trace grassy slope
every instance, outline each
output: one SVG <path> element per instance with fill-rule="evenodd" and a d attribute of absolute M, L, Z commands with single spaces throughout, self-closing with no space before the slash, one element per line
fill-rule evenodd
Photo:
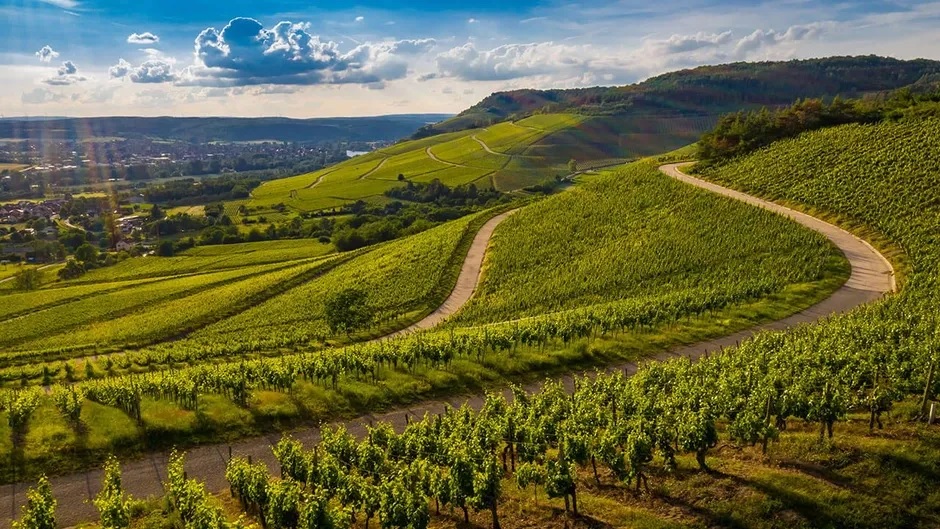
<path fill-rule="evenodd" d="M 456 320 L 463 325 L 496 322 L 645 296 L 658 296 L 693 288 L 716 285 L 731 291 L 736 280 L 758 277 L 784 285 L 815 282 L 840 267 L 842 256 L 823 236 L 804 230 L 795 230 L 792 223 L 779 216 L 677 182 L 660 173 L 652 164 L 638 163 L 606 174 L 586 185 L 535 204 L 507 220 L 498 231 L 487 259 L 487 274 L 478 292 Z M 733 225 L 749 225 L 753 231 L 728 230 Z"/>
<path fill-rule="evenodd" d="M 564 170 L 568 158 L 561 159 L 545 153 L 531 154 L 525 152 L 532 143 L 546 136 L 580 122 L 581 117 L 564 114 L 533 116 L 518 123 L 502 123 L 486 129 L 475 129 L 402 143 L 364 155 L 316 172 L 268 182 L 254 190 L 248 206 L 270 217 L 269 209 L 278 204 L 284 204 L 295 211 L 309 211 L 333 208 L 357 200 L 382 201 L 387 190 L 404 184 L 397 179 L 399 175 L 414 182 L 428 182 L 436 178 L 451 186 L 474 183 L 481 187 L 495 186 L 502 190 L 517 189 L 537 182 Z M 474 137 L 484 142 L 495 154 L 489 153 Z M 514 160 L 515 164 L 510 167 L 509 162 Z"/>

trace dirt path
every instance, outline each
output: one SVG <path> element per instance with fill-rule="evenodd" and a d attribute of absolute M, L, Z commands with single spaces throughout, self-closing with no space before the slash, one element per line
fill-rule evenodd
<path fill-rule="evenodd" d="M 444 303 L 433 312 L 418 322 L 402 330 L 389 335 L 384 338 L 391 338 L 420 330 L 432 328 L 443 322 L 446 318 L 454 314 L 468 302 L 474 293 L 480 281 L 485 254 L 492 236 L 497 226 L 507 218 L 519 210 L 517 209 L 496 216 L 485 223 L 475 235 L 461 269 L 455 286 L 451 293 Z"/>
<path fill-rule="evenodd" d="M 474 134 L 471 138 L 481 145 L 486 152 L 494 155 L 508 157 L 512 156 L 505 153 L 493 151 L 484 141 L 480 139 Z"/>
<path fill-rule="evenodd" d="M 803 311 L 782 320 L 765 324 L 727 336 L 678 348 L 649 357 L 645 361 L 659 361 L 677 357 L 697 358 L 709 352 L 734 345 L 760 331 L 785 329 L 798 324 L 812 322 L 878 299 L 895 288 L 893 273 L 890 263 L 866 242 L 839 228 L 799 212 L 682 174 L 675 163 L 661 168 L 666 174 L 695 186 L 783 214 L 829 238 L 842 250 L 852 266 L 851 276 L 847 282 L 827 299 Z M 211 491 L 227 490 L 223 472 L 230 453 L 254 457 L 254 461 L 264 461 L 276 475 L 276 464 L 270 447 L 279 440 L 280 434 L 274 433 L 231 444 L 206 445 L 189 450 L 187 457 L 188 476 L 204 481 Z M 59 503 L 58 514 L 60 526 L 64 527 L 97 518 L 96 512 L 89 501 L 99 490 L 102 477 L 100 469 L 51 479 L 53 490 Z M 366 425 L 378 421 L 387 421 L 400 430 L 410 418 L 441 412 L 445 405 L 458 406 L 466 403 L 477 409 L 483 404 L 482 394 L 456 395 L 446 399 L 420 402 L 408 407 L 363 416 L 343 423 L 354 435 L 363 435 Z M 140 459 L 123 463 L 123 483 L 127 491 L 135 497 L 141 498 L 162 493 L 162 480 L 166 478 L 167 453 L 151 453 Z M 10 516 L 18 515 L 28 484 L 21 483 L 0 487 L 0 528 L 10 527 Z M 472 263 L 482 261 L 482 249 L 478 243 L 478 234 L 458 281 L 479 277 L 479 268 Z M 318 440 L 319 428 L 305 428 L 292 432 L 293 436 L 309 446 Z M 627 363 L 602 369 L 608 372 L 621 371 L 632 373 L 637 369 L 637 363 Z M 472 290 L 457 287 L 451 297 L 457 300 L 470 297 Z M 558 379 L 568 388 L 572 388 L 574 375 L 597 373 L 591 371 L 566 375 Z M 530 391 L 537 391 L 542 383 L 530 383 L 525 388 Z M 482 228 L 495 228 L 497 216 Z M 418 325 L 432 325 L 422 320 Z"/>
<path fill-rule="evenodd" d="M 431 147 L 429 147 L 425 150 L 428 157 L 435 161 L 449 166 L 456 167 L 467 167 L 467 166 L 447 161 L 440 159 L 432 152 Z"/>
<path fill-rule="evenodd" d="M 389 158 L 387 157 L 382 159 L 382 161 L 375 167 L 366 173 L 361 176 L 357 179 L 362 180 L 370 176 L 378 171 L 385 165 Z"/>

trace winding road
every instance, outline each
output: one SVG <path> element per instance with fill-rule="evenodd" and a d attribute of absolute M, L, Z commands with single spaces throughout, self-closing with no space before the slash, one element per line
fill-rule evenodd
<path fill-rule="evenodd" d="M 440 159 L 434 154 L 430 147 L 426 148 L 426 153 L 428 157 L 437 162 L 443 164 L 453 167 L 467 167 L 464 165 L 458 164 Z"/>
<path fill-rule="evenodd" d="M 844 253 L 852 268 L 849 280 L 828 298 L 809 308 L 782 320 L 765 324 L 727 336 L 678 348 L 646 359 L 656 361 L 679 357 L 697 358 L 709 352 L 733 345 L 762 330 L 780 330 L 850 310 L 862 304 L 876 300 L 895 289 L 894 271 L 889 262 L 869 244 L 842 229 L 800 212 L 689 176 L 681 172 L 679 163 L 661 167 L 664 173 L 683 182 L 781 214 L 826 236 Z M 221 491 L 229 488 L 224 478 L 224 469 L 230 454 L 252 456 L 255 461 L 265 461 L 271 469 L 277 468 L 270 447 L 280 439 L 279 432 L 230 444 L 206 445 L 189 450 L 187 457 L 188 476 L 204 481 L 210 490 Z M 438 310 L 403 332 L 432 327 L 457 310 L 471 298 L 480 278 L 485 252 L 496 226 L 514 212 L 508 212 L 493 218 L 483 226 L 474 239 L 452 294 Z M 51 482 L 58 502 L 58 522 L 63 527 L 96 519 L 96 512 L 89 500 L 99 491 L 102 475 L 100 469 L 53 478 Z M 363 416 L 343 423 L 354 435 L 362 435 L 367 425 L 375 421 L 387 421 L 400 430 L 411 417 L 440 412 L 445 405 L 458 406 L 467 403 L 477 409 L 483 404 L 482 395 L 456 395 L 447 399 L 421 402 L 405 408 Z M 123 484 L 131 495 L 140 498 L 162 493 L 162 482 L 166 477 L 167 453 L 151 453 L 140 459 L 123 463 Z M 11 516 L 17 516 L 29 484 L 20 483 L 0 487 L 0 528 L 10 527 Z M 306 428 L 291 433 L 308 446 L 318 440 L 319 428 Z M 608 367 L 604 371 L 635 372 L 636 362 Z M 566 375 L 560 379 L 570 390 L 575 375 L 596 373 L 596 371 Z M 527 391 L 539 390 L 540 382 L 526 385 Z"/>
<path fill-rule="evenodd" d="M 475 135 L 470 137 L 477 142 L 487 153 L 492 154 L 498 156 L 510 157 L 512 156 L 505 153 L 499 152 L 493 150 L 482 140 Z"/>

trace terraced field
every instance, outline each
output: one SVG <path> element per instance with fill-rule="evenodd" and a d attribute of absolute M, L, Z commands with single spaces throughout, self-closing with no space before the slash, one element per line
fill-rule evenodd
<path fill-rule="evenodd" d="M 504 122 L 485 129 L 469 130 L 406 142 L 364 155 L 316 172 L 266 183 L 253 191 L 248 207 L 265 210 L 281 203 L 299 212 L 334 208 L 356 200 L 379 202 L 385 201 L 383 193 L 394 187 L 404 185 L 403 181 L 428 182 L 437 179 L 450 186 L 473 183 L 480 187 L 494 187 L 507 191 L 527 186 L 566 171 L 567 160 L 544 154 L 530 154 L 526 152 L 533 143 L 581 121 L 581 116 L 556 114 L 534 116 L 515 123 Z"/>

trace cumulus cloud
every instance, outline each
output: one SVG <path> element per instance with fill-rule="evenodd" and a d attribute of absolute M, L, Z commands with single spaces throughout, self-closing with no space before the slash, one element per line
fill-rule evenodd
<path fill-rule="evenodd" d="M 784 45 L 816 38 L 832 25 L 828 23 L 816 23 L 811 25 L 794 26 L 782 32 L 771 30 L 758 30 L 736 41 L 733 31 L 707 33 L 675 34 L 667 38 L 648 38 L 636 49 L 629 51 L 586 45 L 574 45 L 545 42 L 504 45 L 490 49 L 481 48 L 473 41 L 438 54 L 435 59 L 437 70 L 417 76 L 418 81 L 446 78 L 455 78 L 466 81 L 508 81 L 524 78 L 540 77 L 560 86 L 581 86 L 599 83 L 616 84 L 631 82 L 668 69 L 703 64 L 711 64 L 744 58 L 759 49 L 780 47 L 782 52 L 787 50 Z"/>
<path fill-rule="evenodd" d="M 109 76 L 113 79 L 118 79 L 129 78 L 133 83 L 150 84 L 173 82 L 179 79 L 178 74 L 174 71 L 173 62 L 157 58 L 150 59 L 135 67 L 124 59 L 120 59 L 117 64 L 109 68 Z"/>
<path fill-rule="evenodd" d="M 366 19 L 365 18 L 364 16 L 357 16 L 356 18 L 355 16 L 355 21 L 358 22 L 362 22 Z"/>
<path fill-rule="evenodd" d="M 744 58 L 749 54 L 763 48 L 802 41 L 818 37 L 828 29 L 830 25 L 825 23 L 815 23 L 807 25 L 797 25 L 789 27 L 785 32 L 781 33 L 772 29 L 768 30 L 758 29 L 749 35 L 739 40 L 734 49 L 734 54 L 739 58 Z"/>
<path fill-rule="evenodd" d="M 420 78 L 426 80 L 438 77 L 453 77 L 468 81 L 503 81 L 517 78 L 589 69 L 589 63 L 582 49 L 550 42 L 538 43 L 504 45 L 490 50 L 480 50 L 472 42 L 456 47 L 437 55 L 436 60 L 439 72 L 435 74 L 426 74 Z"/>
<path fill-rule="evenodd" d="M 27 104 L 41 104 L 59 101 L 65 98 L 65 96 L 54 92 L 45 88 L 36 88 L 31 91 L 22 94 L 21 99 L 22 103 Z"/>
<path fill-rule="evenodd" d="M 43 83 L 56 86 L 61 86 L 70 85 L 85 81 L 87 80 L 87 78 L 78 74 L 78 67 L 71 61 L 65 61 L 58 69 L 55 76 L 43 80 Z"/>
<path fill-rule="evenodd" d="M 348 52 L 342 52 L 336 42 L 323 40 L 309 32 L 309 24 L 297 24 L 287 21 L 281 22 L 268 29 L 256 20 L 248 18 L 235 18 L 220 31 L 210 27 L 202 31 L 195 40 L 195 63 L 181 73 L 179 83 L 187 85 L 229 87 L 269 84 L 300 85 L 358 83 L 376 85 L 405 77 L 409 67 L 403 56 L 429 50 L 435 44 L 431 39 L 361 44 Z"/>
<path fill-rule="evenodd" d="M 59 56 L 60 54 L 48 45 L 44 46 L 38 51 L 34 54 L 39 58 L 39 60 L 44 63 L 48 63 Z"/>
<path fill-rule="evenodd" d="M 643 48 L 644 52 L 648 52 L 656 55 L 664 55 L 693 52 L 706 48 L 714 48 L 722 46 L 732 41 L 732 31 L 726 31 L 722 33 L 707 33 L 701 32 L 690 35 L 683 35 L 675 34 L 666 39 L 660 40 L 648 40 L 644 42 Z"/>
<path fill-rule="evenodd" d="M 158 36 L 150 32 L 145 32 L 143 33 L 133 33 L 127 37 L 127 42 L 131 44 L 140 45 L 150 45 L 158 43 L 160 40 Z"/>

